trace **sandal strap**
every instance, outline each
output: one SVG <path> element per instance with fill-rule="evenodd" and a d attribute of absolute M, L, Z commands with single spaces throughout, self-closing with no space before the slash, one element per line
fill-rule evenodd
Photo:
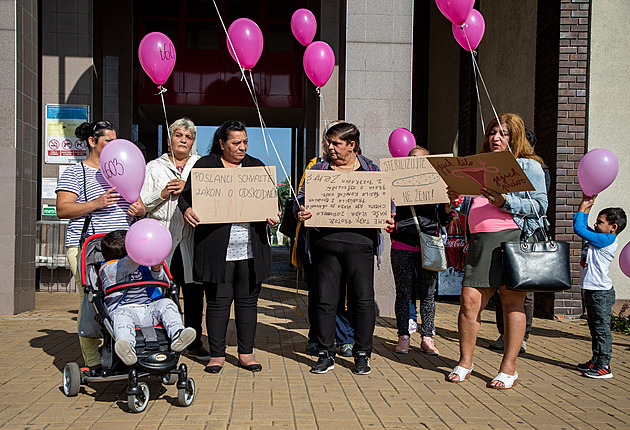
<path fill-rule="evenodd" d="M 511 388 L 516 380 L 518 379 L 518 372 L 513 375 L 509 375 L 505 373 L 501 372 L 491 381 L 494 382 L 499 382 L 503 383 L 504 387 L 507 388 Z"/>
<path fill-rule="evenodd" d="M 463 381 L 466 376 L 471 373 L 474 367 L 474 365 L 469 369 L 465 368 L 461 366 L 457 365 L 449 375 L 449 377 L 452 375 L 456 375 L 459 377 L 459 381 Z"/>

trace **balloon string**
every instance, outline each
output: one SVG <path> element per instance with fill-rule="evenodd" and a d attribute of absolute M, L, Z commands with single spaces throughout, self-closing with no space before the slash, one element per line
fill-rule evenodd
<path fill-rule="evenodd" d="M 326 112 L 323 95 L 323 93 L 321 89 L 322 88 L 318 86 L 317 88 L 316 86 L 316 91 L 319 96 L 322 109 L 324 116 L 324 123 L 326 129 L 328 125 L 328 118 Z"/>
<path fill-rule="evenodd" d="M 485 134 L 485 124 L 483 116 L 482 106 L 480 97 L 478 81 L 476 68 L 473 65 L 473 70 L 475 86 L 476 93 L 479 109 L 480 116 L 480 120 L 482 125 L 482 129 Z M 474 58 L 474 54 L 475 55 L 474 51 L 469 51 Z"/>
<path fill-rule="evenodd" d="M 158 94 L 160 95 L 161 99 L 166 127 L 167 141 L 167 145 L 171 146 L 170 145 L 170 135 L 168 131 L 169 128 L 168 123 L 167 115 L 165 105 L 163 94 L 168 90 L 160 85 L 158 88 L 160 90 Z"/>
<path fill-rule="evenodd" d="M 220 20 L 223 29 L 226 35 L 227 41 L 233 53 L 242 75 L 241 81 L 243 79 L 255 105 L 259 118 L 263 135 L 263 139 L 265 143 L 265 146 L 267 146 L 265 131 L 266 126 L 261 113 L 257 99 L 255 95 L 255 91 L 252 89 L 253 85 L 253 78 L 251 86 L 245 75 L 245 70 L 241 63 L 228 31 L 215 0 L 212 0 Z M 270 140 L 283 172 L 287 178 L 289 178 L 284 165 L 278 154 L 277 149 L 270 134 L 269 136 Z M 288 181 L 291 193 L 297 202 L 297 195 L 290 181 Z M 276 178 L 272 178 L 272 182 L 277 185 L 276 182 Z M 251 75 L 251 69 L 250 71 L 250 77 Z"/>
<path fill-rule="evenodd" d="M 472 57 L 473 67 L 477 69 L 478 75 L 481 81 L 485 91 L 487 97 L 491 105 L 493 112 L 498 124 L 502 134 L 505 138 L 505 132 L 500 121 L 496 110 L 489 93 L 478 64 L 473 55 Z M 464 25 L 462 25 L 461 28 L 463 32 L 467 42 L 470 51 L 472 52 L 472 50 Z M 512 152 L 511 146 L 508 141 L 507 143 L 508 149 Z"/>

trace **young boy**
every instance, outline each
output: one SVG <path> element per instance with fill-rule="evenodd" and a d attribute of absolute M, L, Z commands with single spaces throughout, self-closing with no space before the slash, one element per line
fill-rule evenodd
<path fill-rule="evenodd" d="M 113 322 L 114 336 L 116 340 L 114 348 L 116 353 L 126 365 L 132 365 L 138 361 L 135 350 L 135 327 L 152 327 L 160 323 L 164 326 L 171 341 L 171 351 L 180 352 L 196 339 L 196 331 L 192 328 L 184 328 L 177 306 L 172 300 L 162 297 L 157 289 L 139 284 L 139 288 L 122 289 L 106 295 L 105 302 Z M 126 230 L 116 230 L 104 236 L 101 241 L 101 251 L 106 262 L 101 267 L 99 273 L 103 289 L 106 293 L 108 288 L 120 283 L 147 280 L 168 280 L 161 265 L 152 266 L 150 270 L 145 266 L 140 266 L 128 257 L 125 247 Z"/>
<path fill-rule="evenodd" d="M 610 326 L 612 307 L 615 302 L 615 292 L 611 280 L 608 276 L 609 268 L 618 245 L 617 235 L 625 228 L 627 221 L 625 212 L 620 208 L 605 208 L 599 214 L 593 230 L 587 226 L 589 213 L 593 205 L 596 196 L 590 197 L 584 196 L 578 211 L 574 216 L 573 224 L 575 233 L 588 242 L 582 253 L 579 285 L 582 290 L 583 301 L 587 312 L 587 318 L 592 340 L 592 358 L 587 362 L 575 366 L 586 376 L 592 378 L 613 378 L 610 366 L 612 351 L 612 336 Z"/>

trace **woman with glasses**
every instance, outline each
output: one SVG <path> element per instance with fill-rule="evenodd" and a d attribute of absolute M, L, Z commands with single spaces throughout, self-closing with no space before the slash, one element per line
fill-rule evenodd
<path fill-rule="evenodd" d="M 99 162 L 101 151 L 108 143 L 116 138 L 116 132 L 113 124 L 108 121 L 100 121 L 93 123 L 83 122 L 75 131 L 75 136 L 88 144 L 89 155 L 85 160 L 66 169 L 59 180 L 56 191 L 57 195 L 56 208 L 59 219 L 69 219 L 66 237 L 67 258 L 80 295 L 78 322 L 81 317 L 81 305 L 84 293 L 80 283 L 77 266 L 82 237 L 97 233 L 108 232 L 120 229 L 127 230 L 135 217 L 142 217 L 146 211 L 144 206 L 140 200 L 129 205 L 108 183 L 100 171 Z M 87 371 L 92 375 L 98 375 L 100 370 L 100 358 L 98 352 L 99 339 L 80 337 L 81 349 Z"/>
<path fill-rule="evenodd" d="M 145 179 L 141 192 L 141 198 L 147 209 L 147 216 L 158 220 L 168 227 L 172 238 L 172 247 L 166 261 L 177 285 L 182 289 L 184 304 L 184 326 L 195 328 L 197 335 L 195 341 L 187 347 L 187 351 L 190 356 L 202 361 L 209 361 L 210 353 L 204 348 L 201 340 L 204 296 L 204 289 L 202 285 L 194 283 L 192 275 L 193 245 L 193 229 L 185 223 L 182 213 L 178 208 L 178 200 L 192 168 L 200 157 L 192 153 L 197 134 L 197 128 L 189 118 L 180 118 L 170 125 L 169 132 L 168 152 L 147 164 Z"/>

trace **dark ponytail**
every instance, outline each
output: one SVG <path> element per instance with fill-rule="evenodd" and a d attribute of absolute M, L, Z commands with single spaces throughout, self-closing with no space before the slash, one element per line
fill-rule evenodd
<path fill-rule="evenodd" d="M 75 136 L 80 139 L 87 143 L 88 139 L 91 137 L 98 141 L 99 138 L 105 134 L 107 130 L 111 130 L 115 131 L 115 127 L 111 122 L 107 121 L 99 121 L 92 123 L 84 122 L 77 127 L 75 131 Z M 88 144 L 88 146 L 91 151 L 91 148 Z"/>
<path fill-rule="evenodd" d="M 210 151 L 211 154 L 221 154 L 222 152 L 221 146 L 219 141 L 227 142 L 229 136 L 229 132 L 234 131 L 246 131 L 246 127 L 242 122 L 234 120 L 228 120 L 223 123 L 216 131 L 214 135 L 212 145 Z"/>

